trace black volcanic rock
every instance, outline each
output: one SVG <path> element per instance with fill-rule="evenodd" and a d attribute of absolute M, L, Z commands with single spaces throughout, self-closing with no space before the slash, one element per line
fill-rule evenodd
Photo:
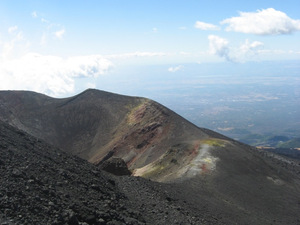
<path fill-rule="evenodd" d="M 98 165 L 100 169 L 118 176 L 131 175 L 131 172 L 129 171 L 127 166 L 124 160 L 120 158 L 113 157 L 106 160 L 99 165 Z"/>
<path fill-rule="evenodd" d="M 0 183 L 0 224 L 79 224 L 79 221 L 89 224 L 99 224 L 97 221 L 102 217 L 102 212 L 106 214 L 105 221 L 123 221 L 127 215 L 126 211 L 120 208 L 119 204 L 125 200 L 124 194 L 120 193 L 117 189 L 102 172 L 95 167 L 81 159 L 67 154 L 48 144 L 24 133 L 12 127 L 0 122 L 0 140 L 1 146 L 0 150 L 2 163 L 0 167 L 1 172 Z M 117 203 L 114 208 L 105 205 L 113 202 Z M 137 222 L 137 215 L 128 216 Z M 98 189 L 89 188 L 96 185 Z"/>

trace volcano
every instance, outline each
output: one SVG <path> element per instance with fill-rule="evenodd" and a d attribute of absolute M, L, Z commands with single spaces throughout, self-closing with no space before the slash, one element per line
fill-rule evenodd
<path fill-rule="evenodd" d="M 148 193 L 154 193 L 153 187 L 157 188 L 153 196 L 164 196 L 168 193 L 167 202 L 176 206 L 180 203 L 185 208 L 180 210 L 189 211 L 199 219 L 177 224 L 200 224 L 201 219 L 203 224 L 299 224 L 298 216 L 300 200 L 300 177 L 299 161 L 263 151 L 236 141 L 210 130 L 196 126 L 157 102 L 145 98 L 124 96 L 97 90 L 89 89 L 78 95 L 68 98 L 58 99 L 37 93 L 24 91 L 0 91 L 0 119 L 5 126 L 9 126 L 59 149 L 71 157 L 78 157 L 97 168 L 101 164 L 109 159 L 118 158 L 125 162 L 133 176 L 114 177 L 116 183 L 120 182 L 120 190 L 124 184 L 123 194 L 130 199 L 136 199 L 139 213 L 144 214 L 146 218 L 152 218 L 148 210 L 143 211 L 143 207 L 154 208 L 160 203 L 160 199 L 156 199 L 151 207 Z M 138 189 L 138 184 L 147 191 L 134 195 L 131 191 L 125 190 L 130 182 L 134 190 Z M 150 219 L 144 219 L 144 223 L 160 223 Z M 143 177 L 142 181 L 136 177 Z M 1 152 L 6 150 L 3 146 Z"/>
<path fill-rule="evenodd" d="M 205 173 L 214 169 L 217 159 L 210 154 L 212 147 L 223 147 L 227 145 L 240 145 L 225 137 L 204 128 L 199 128 L 165 107 L 154 101 L 143 98 L 123 96 L 96 90 L 88 90 L 76 96 L 64 99 L 56 99 L 43 95 L 31 92 L 1 92 L 0 97 L 1 110 L 0 119 L 56 146 L 73 155 L 78 156 L 95 164 L 111 157 L 122 158 L 134 174 L 158 181 L 171 181 L 185 177 L 191 177 L 200 173 Z"/>

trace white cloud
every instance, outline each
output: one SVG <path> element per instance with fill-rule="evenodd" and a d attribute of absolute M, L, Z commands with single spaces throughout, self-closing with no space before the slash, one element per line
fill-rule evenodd
<path fill-rule="evenodd" d="M 235 62 L 242 62 L 246 61 L 254 55 L 258 54 L 264 44 L 261 42 L 257 41 L 251 42 L 250 43 L 248 39 L 246 39 L 244 44 L 243 44 L 238 47 L 231 47 L 229 44 L 228 40 L 225 39 L 218 36 L 213 35 L 209 35 L 208 37 L 209 43 L 209 53 L 224 58 L 228 61 Z"/>
<path fill-rule="evenodd" d="M 176 72 L 181 70 L 185 67 L 181 65 L 178 66 L 174 67 L 172 67 L 168 68 L 168 71 L 171 72 Z"/>
<path fill-rule="evenodd" d="M 247 61 L 248 59 L 252 59 L 254 55 L 255 56 L 258 55 L 262 49 L 264 45 L 262 42 L 257 41 L 251 42 L 247 39 L 246 39 L 244 44 L 243 44 L 237 48 L 232 50 L 232 57 L 234 57 L 232 61 L 241 62 Z"/>
<path fill-rule="evenodd" d="M 210 54 L 214 54 L 220 56 L 220 57 L 224 57 L 229 60 L 228 58 L 229 56 L 229 46 L 228 48 L 229 43 L 227 40 L 215 35 L 210 35 L 208 36 L 209 44 L 209 52 Z"/>
<path fill-rule="evenodd" d="M 98 55 L 71 57 L 66 59 L 56 56 L 46 55 L 42 55 L 35 53 L 29 53 L 20 58 L 12 60 L 5 60 L 0 63 L 0 89 L 6 89 L 31 90 L 51 95 L 52 96 L 59 96 L 73 92 L 75 87 L 75 78 L 86 77 L 92 77 L 96 78 L 101 75 L 107 72 L 113 65 L 110 61 Z"/>
<path fill-rule="evenodd" d="M 17 26 L 13 26 L 8 28 L 8 33 L 11 34 L 15 32 L 18 28 Z"/>
<path fill-rule="evenodd" d="M 65 34 L 65 29 L 64 28 L 59 30 L 55 32 L 54 33 L 55 37 L 59 39 L 62 39 L 64 34 Z"/>
<path fill-rule="evenodd" d="M 240 49 L 243 54 L 249 53 L 248 52 L 256 49 L 263 46 L 264 45 L 263 43 L 258 41 L 253 41 L 255 42 L 250 43 L 248 39 L 247 39 L 243 45 L 241 45 L 239 49 Z"/>
<path fill-rule="evenodd" d="M 218 26 L 211 24 L 199 21 L 198 20 L 195 24 L 195 28 L 203 30 L 219 30 L 220 28 Z"/>
<path fill-rule="evenodd" d="M 269 9 L 258 10 L 255 12 L 240 12 L 240 17 L 234 17 L 223 20 L 220 24 L 229 24 L 225 31 L 231 31 L 261 35 L 271 35 L 284 34 L 288 34 L 292 33 L 296 31 L 300 31 L 300 20 L 294 20 L 289 17 L 284 13 L 276 10 L 272 8 L 267 8 Z"/>

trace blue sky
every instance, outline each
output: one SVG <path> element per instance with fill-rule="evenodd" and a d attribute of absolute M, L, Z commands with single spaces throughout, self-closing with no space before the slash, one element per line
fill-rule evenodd
<path fill-rule="evenodd" d="M 300 60 L 300 1 L 204 1 L 188 0 L 176 1 L 136 0 L 132 1 L 114 0 L 82 1 L 29 1 L 1 0 L 0 5 L 0 89 L 19 89 L 32 90 L 59 97 L 73 94 L 87 87 L 106 89 L 100 86 L 102 77 L 113 82 L 116 77 L 112 76 L 116 71 L 122 75 L 122 68 L 156 65 L 166 65 L 166 73 L 175 73 L 185 68 L 187 63 L 231 63 L 233 68 L 238 64 L 242 64 L 253 61 L 262 62 L 267 61 Z"/>

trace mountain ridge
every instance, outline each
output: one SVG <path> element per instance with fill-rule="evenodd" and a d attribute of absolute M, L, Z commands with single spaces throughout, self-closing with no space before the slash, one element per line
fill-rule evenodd
<path fill-rule="evenodd" d="M 298 214 L 300 198 L 300 165 L 299 161 L 286 158 L 243 144 L 209 130 L 197 127 L 160 104 L 144 98 L 131 97 L 93 90 L 88 91 L 74 97 L 62 99 L 56 99 L 30 92 L 0 92 L 0 120 L 32 135 L 30 139 L 24 134 L 24 139 L 20 139 L 22 144 L 14 146 L 12 139 L 7 142 L 5 138 L 1 141 L 0 150 L 7 154 L 7 144 L 2 143 L 9 143 L 10 148 L 19 151 L 25 147 L 29 149 L 35 146 L 32 141 L 36 142 L 42 139 L 54 146 L 58 146 L 68 154 L 73 154 L 89 161 L 95 166 L 105 158 L 116 157 L 122 158 L 134 175 L 146 178 L 128 177 L 112 178 L 119 184 L 119 188 L 134 201 L 135 196 L 139 196 L 140 201 L 136 201 L 140 213 L 147 204 L 147 210 L 143 211 L 150 222 L 153 220 L 152 208 L 167 214 L 167 210 L 163 212 L 157 204 L 171 205 L 177 208 L 181 205 L 185 208 L 179 210 L 190 210 L 192 215 L 201 215 L 200 218 L 205 219 L 203 215 L 209 216 L 206 224 L 299 224 Z M 34 163 L 44 160 L 39 152 L 35 156 Z M 9 172 L 4 168 L 5 177 L 10 177 Z M 19 162 L 13 162 L 11 170 Z M 132 191 L 130 185 L 137 185 Z M 161 204 L 157 198 L 164 198 Z M 193 224 L 201 224 L 201 219 Z M 6 194 L 0 201 L 6 200 Z M 82 179 L 89 174 L 82 174 Z M 140 186 L 144 190 L 137 190 Z M 86 192 L 91 193 L 88 187 Z M 66 177 L 67 182 L 72 181 Z M 171 194 L 166 197 L 164 193 Z"/>
<path fill-rule="evenodd" d="M 50 143 L 55 145 L 66 151 L 79 156 L 93 163 L 98 163 L 108 154 L 123 158 L 128 165 L 132 170 L 143 167 L 157 160 L 172 146 L 181 145 L 188 147 L 192 144 L 211 137 L 224 140 L 231 140 L 226 137 L 207 129 L 197 127 L 177 114 L 158 103 L 146 98 L 130 97 L 92 89 L 89 89 L 73 97 L 59 99 L 51 98 L 47 96 L 32 92 L 0 92 L 0 103 L 1 111 L 0 118 L 5 121 L 33 135 L 46 140 Z M 25 104 L 21 104 L 22 100 Z"/>

